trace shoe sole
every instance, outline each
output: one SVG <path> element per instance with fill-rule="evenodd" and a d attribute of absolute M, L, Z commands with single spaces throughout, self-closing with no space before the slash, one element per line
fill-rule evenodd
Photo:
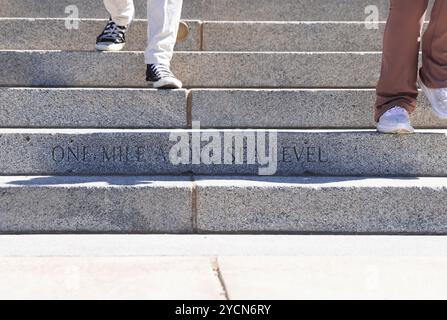
<path fill-rule="evenodd" d="M 439 110 L 436 106 L 435 99 L 423 82 L 419 78 L 418 82 L 419 86 L 422 90 L 422 91 L 429 101 L 431 105 L 433 113 L 439 118 L 442 119 L 447 119 L 447 113 L 445 113 Z"/>
<path fill-rule="evenodd" d="M 169 78 L 167 79 L 163 79 L 156 82 L 149 82 L 151 83 L 153 88 L 160 89 L 181 89 L 182 87 L 182 83 L 180 80 L 173 78 Z"/>
<path fill-rule="evenodd" d="M 414 128 L 410 126 L 400 125 L 392 127 L 380 126 L 379 124 L 377 127 L 377 131 L 381 133 L 388 134 L 413 134 L 414 132 Z"/>
<path fill-rule="evenodd" d="M 97 43 L 95 47 L 97 51 L 112 51 L 110 52 L 120 51 L 124 48 L 125 44 L 115 44 L 111 45 L 109 44 L 105 44 Z"/>

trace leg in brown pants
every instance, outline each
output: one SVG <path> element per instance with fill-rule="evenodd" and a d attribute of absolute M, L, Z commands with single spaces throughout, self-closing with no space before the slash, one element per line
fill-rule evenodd
<path fill-rule="evenodd" d="M 377 98 L 375 108 L 375 120 L 378 121 L 383 114 L 394 106 L 399 106 L 404 108 L 410 113 L 414 111 L 418 94 L 416 83 L 418 74 L 418 54 L 420 46 L 420 35 L 429 0 L 391 0 L 389 18 L 385 29 L 381 76 L 377 88 Z M 434 6 L 429 26 L 423 37 L 423 65 L 420 72 L 420 76 L 425 85 L 430 88 L 447 88 L 447 0 L 437 0 Z"/>

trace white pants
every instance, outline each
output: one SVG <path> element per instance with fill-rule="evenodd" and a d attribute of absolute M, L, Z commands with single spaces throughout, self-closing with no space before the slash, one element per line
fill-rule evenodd
<path fill-rule="evenodd" d="M 147 0 L 148 34 L 148 38 L 147 47 L 145 51 L 145 64 L 151 64 L 157 63 L 169 65 L 172 58 L 180 20 L 183 0 Z M 134 17 L 135 9 L 133 0 L 104 0 L 104 4 L 112 19 L 117 24 L 123 26 L 129 25 Z"/>

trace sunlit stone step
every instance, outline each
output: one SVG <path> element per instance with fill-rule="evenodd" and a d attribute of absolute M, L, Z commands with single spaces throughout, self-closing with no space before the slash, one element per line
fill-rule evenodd
<path fill-rule="evenodd" d="M 0 233 L 148 233 L 258 233 L 369 234 L 447 234 L 447 217 L 445 213 L 447 185 L 447 178 L 371 178 L 349 177 L 215 177 L 211 176 L 167 177 L 134 176 L 130 177 L 92 176 L 75 177 L 59 176 L 10 176 L 0 178 Z"/>
<path fill-rule="evenodd" d="M 82 233 L 188 233 L 192 232 L 191 216 L 191 183 L 188 178 L 180 177 L 77 177 L 12 176 L 8 177 L 0 177 L 0 190 L 1 194 L 0 209 L 0 233 L 50 233 L 59 232 Z"/>
<path fill-rule="evenodd" d="M 291 175 L 390 176 L 447 176 L 447 138 L 445 130 L 419 130 L 415 135 L 396 136 L 379 134 L 372 130 L 214 130 L 122 129 L 0 129 L 0 174 L 9 175 L 65 175 L 173 175 L 186 174 L 221 175 Z"/>
<path fill-rule="evenodd" d="M 168 91 L 148 89 L 88 88 L 0 88 L 0 127 L 45 128 L 45 127 L 58 128 L 187 128 L 187 90 L 172 90 Z"/>
<path fill-rule="evenodd" d="M 382 47 L 382 38 L 384 22 L 371 25 L 362 21 L 358 22 L 219 22 L 206 21 L 201 26 L 199 21 L 185 21 L 190 31 L 182 27 L 176 47 L 177 51 L 254 51 L 290 51 L 294 52 L 313 51 L 380 51 Z M 15 50 L 87 50 L 94 51 L 96 38 L 103 29 L 107 20 L 85 19 L 70 21 L 60 18 L 0 18 L 0 27 L 3 31 L 0 37 L 0 49 Z M 143 20 L 135 20 L 132 25 L 126 38 L 125 50 L 132 51 L 143 51 L 146 44 L 147 22 Z M 61 41 L 61 39 L 71 39 L 68 41 Z"/>
<path fill-rule="evenodd" d="M 370 128 L 375 128 L 376 124 L 373 118 L 375 98 L 375 89 L 369 89 L 195 89 L 191 91 L 192 111 L 192 121 L 199 121 L 202 127 L 213 128 L 353 128 L 359 129 Z M 412 116 L 412 124 L 419 128 L 447 128 L 447 121 L 438 119 L 432 112 L 428 101 L 421 95 L 418 103 L 418 107 Z"/>
<path fill-rule="evenodd" d="M 309 87 L 362 88 L 375 86 L 379 75 L 381 54 L 377 52 L 367 53 L 301 53 L 293 52 L 285 53 L 263 52 L 178 52 L 173 58 L 173 70 L 186 87 L 243 88 L 294 88 Z M 0 63 L 3 69 L 3 75 L 0 79 L 0 86 L 55 86 L 88 87 L 146 87 L 145 74 L 146 68 L 142 52 L 122 52 L 114 53 L 51 51 L 8 51 L 0 51 Z M 113 61 L 113 69 L 109 62 Z"/>
<path fill-rule="evenodd" d="M 285 52 L 326 51 L 381 51 L 384 26 L 384 22 L 371 23 L 362 21 L 357 22 L 235 22 L 203 22 L 203 49 L 207 51 L 281 51 Z"/>
<path fill-rule="evenodd" d="M 255 233 L 260 232 L 343 233 L 393 234 L 397 233 L 412 234 L 447 234 L 447 219 L 446 210 L 447 180 L 443 178 L 395 178 L 391 179 L 351 177 L 344 178 L 336 177 L 269 177 L 250 179 L 238 177 L 196 177 L 198 200 L 197 204 L 198 216 L 198 229 L 202 232 L 234 232 Z"/>
<path fill-rule="evenodd" d="M 232 21 L 249 20 L 267 21 L 284 20 L 334 20 L 362 21 L 371 16 L 384 20 L 387 14 L 388 6 L 388 1 L 384 0 L 314 0 L 310 2 L 305 0 L 184 0 L 183 9 L 183 17 L 189 19 L 216 20 L 228 20 Z M 107 18 L 107 14 L 101 1 L 81 0 L 60 0 L 56 2 L 52 0 L 0 0 L 1 16 L 8 17 L 66 17 L 74 13 L 70 10 L 75 7 L 81 18 Z M 137 18 L 146 18 L 146 0 L 135 0 Z"/>
<path fill-rule="evenodd" d="M 298 129 L 327 128 L 374 128 L 373 111 L 375 96 L 375 89 L 193 89 L 189 93 L 185 90 L 173 90 L 169 91 L 148 89 L 126 88 L 119 89 L 107 88 L 0 88 L 0 127 L 13 128 L 162 128 L 187 128 L 192 121 L 199 122 L 202 128 L 294 128 Z M 447 128 L 447 122 L 434 116 L 426 99 L 421 96 L 418 108 L 412 116 L 413 125 L 418 128 Z"/>
<path fill-rule="evenodd" d="M 3 31 L 0 37 L 0 49 L 11 50 L 60 50 L 79 51 L 86 50 L 95 51 L 95 45 L 97 36 L 101 33 L 107 23 L 107 19 L 85 19 L 70 21 L 60 18 L 0 18 L 0 27 Z M 200 25 L 198 21 L 190 21 L 184 21 L 188 27 L 187 29 L 183 23 L 176 46 L 176 50 L 195 51 L 200 50 L 201 46 Z M 126 40 L 125 50 L 134 51 L 143 51 L 147 42 L 147 20 L 135 20 L 130 28 Z"/>

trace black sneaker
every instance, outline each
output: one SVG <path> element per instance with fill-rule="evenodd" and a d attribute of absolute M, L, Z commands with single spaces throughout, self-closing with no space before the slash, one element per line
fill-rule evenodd
<path fill-rule="evenodd" d="M 147 64 L 146 80 L 152 83 L 154 88 L 169 89 L 178 89 L 182 88 L 182 82 L 176 78 L 174 74 L 173 74 L 168 66 L 161 64 Z"/>
<path fill-rule="evenodd" d="M 119 51 L 123 49 L 125 45 L 125 37 L 127 30 L 127 26 L 119 26 L 114 22 L 110 20 L 101 34 L 97 38 L 96 45 L 96 49 L 100 51 Z"/>

